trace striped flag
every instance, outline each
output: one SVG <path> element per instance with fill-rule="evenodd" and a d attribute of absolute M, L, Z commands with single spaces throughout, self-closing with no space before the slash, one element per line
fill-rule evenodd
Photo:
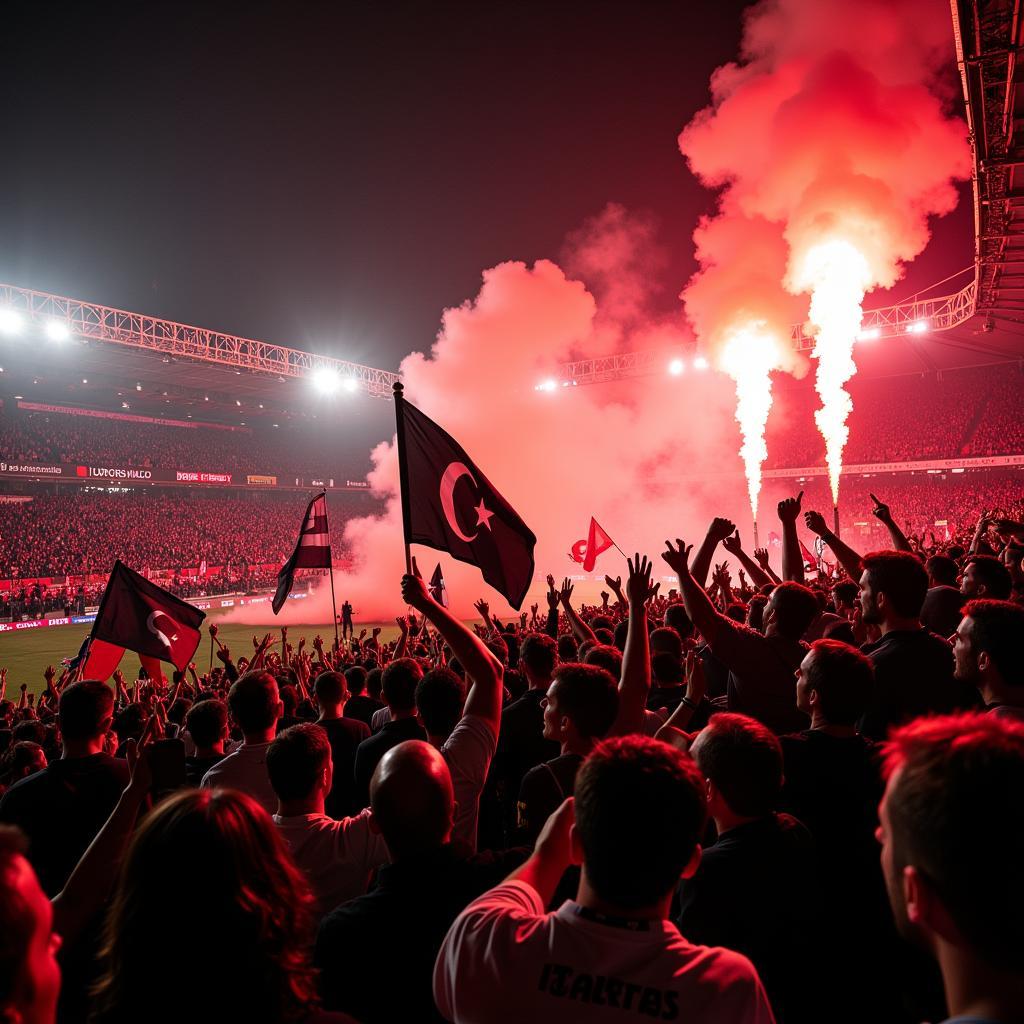
<path fill-rule="evenodd" d="M 274 614 L 278 614 L 293 586 L 295 569 L 331 569 L 331 550 L 325 492 L 321 492 L 310 501 L 303 519 L 298 538 L 292 555 L 278 573 L 278 587 L 272 602 Z"/>

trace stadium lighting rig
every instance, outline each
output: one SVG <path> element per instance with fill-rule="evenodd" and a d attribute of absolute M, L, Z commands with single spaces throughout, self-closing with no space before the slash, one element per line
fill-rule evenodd
<path fill-rule="evenodd" d="M 0 333 L 7 335 L 14 335 L 20 333 L 23 326 L 23 319 L 20 314 L 13 310 L 9 309 L 0 309 Z"/>

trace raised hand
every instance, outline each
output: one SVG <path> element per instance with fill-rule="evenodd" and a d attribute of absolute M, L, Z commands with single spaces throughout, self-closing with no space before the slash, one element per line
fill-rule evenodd
<path fill-rule="evenodd" d="M 572 594 L 574 589 L 574 584 L 572 584 L 568 577 L 565 577 L 558 593 L 559 600 L 564 607 L 570 603 Z"/>
<path fill-rule="evenodd" d="M 804 514 L 804 520 L 806 528 L 817 536 L 823 536 L 828 530 L 827 522 L 822 514 L 816 511 L 809 511 Z"/>
<path fill-rule="evenodd" d="M 211 624 L 208 629 L 209 635 L 214 638 L 216 638 L 219 632 L 219 627 L 215 624 Z"/>
<path fill-rule="evenodd" d="M 602 604 L 605 606 L 609 605 L 610 595 L 607 591 L 601 591 L 600 596 L 602 600 Z"/>
<path fill-rule="evenodd" d="M 628 573 L 626 585 L 626 594 L 631 607 L 635 606 L 640 607 L 656 596 L 661 583 L 651 584 L 652 564 L 648 558 L 636 553 L 632 559 L 627 559 Z"/>
<path fill-rule="evenodd" d="M 473 606 L 478 612 L 482 618 L 487 619 L 489 614 L 489 606 L 488 602 L 481 598 L 476 601 Z"/>
<path fill-rule="evenodd" d="M 403 600 L 407 605 L 422 612 L 426 610 L 434 603 L 431 598 L 424 583 L 415 558 L 412 558 L 412 565 L 413 573 L 402 575 L 401 588 Z M 410 617 L 410 628 L 413 624 L 412 617 Z"/>
<path fill-rule="evenodd" d="M 726 550 L 737 556 L 740 554 L 742 546 L 738 529 L 734 534 L 723 539 L 722 543 Z"/>
<path fill-rule="evenodd" d="M 559 605 L 559 594 L 555 587 L 553 575 L 547 575 L 547 582 L 549 588 L 546 597 L 549 610 L 556 610 Z"/>
<path fill-rule="evenodd" d="M 358 640 L 362 641 L 366 638 L 367 634 L 367 629 L 363 628 L 360 632 Z"/>
<path fill-rule="evenodd" d="M 768 569 L 770 562 L 769 553 L 766 548 L 756 548 L 753 553 L 755 561 L 760 565 L 762 569 Z"/>
<path fill-rule="evenodd" d="M 662 558 L 678 576 L 689 575 L 689 557 L 693 549 L 693 545 L 686 545 L 682 540 L 677 538 L 676 543 L 677 547 L 673 547 L 672 541 L 666 540 L 667 551 L 661 553 Z"/>
<path fill-rule="evenodd" d="M 736 530 L 734 523 L 728 519 L 723 517 L 716 517 L 712 521 L 708 529 L 708 536 L 718 542 L 722 542 Z"/>
<path fill-rule="evenodd" d="M 797 497 L 784 499 L 778 503 L 777 510 L 778 516 L 781 522 L 786 523 L 795 523 L 798 516 L 801 510 L 802 499 L 804 492 L 802 489 Z"/>
<path fill-rule="evenodd" d="M 372 638 L 374 639 L 378 638 L 382 630 L 381 627 L 374 627 L 372 630 Z"/>
<path fill-rule="evenodd" d="M 526 612 L 522 612 L 520 615 L 520 621 L 521 629 L 525 631 L 527 624 L 528 616 Z"/>
<path fill-rule="evenodd" d="M 699 705 L 705 696 L 706 688 L 706 682 L 702 660 L 697 656 L 695 648 L 689 648 L 686 652 L 685 660 L 686 698 L 695 705 Z"/>
<path fill-rule="evenodd" d="M 407 636 L 409 628 L 408 619 L 404 616 L 397 616 L 396 621 L 402 634 Z"/>
<path fill-rule="evenodd" d="M 869 492 L 869 496 L 875 504 L 872 514 L 883 523 L 889 523 L 892 519 L 890 509 L 888 505 L 884 503 L 872 493 Z"/>

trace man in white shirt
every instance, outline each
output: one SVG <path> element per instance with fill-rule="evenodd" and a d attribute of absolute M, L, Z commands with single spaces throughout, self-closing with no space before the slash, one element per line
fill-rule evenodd
<path fill-rule="evenodd" d="M 267 751 L 275 736 L 278 721 L 284 710 L 275 677 L 268 672 L 254 671 L 241 676 L 231 687 L 228 697 L 228 705 L 233 719 L 243 733 L 244 741 L 237 749 L 207 771 L 201 782 L 201 788 L 221 787 L 237 789 L 252 797 L 271 815 L 277 810 L 277 797 L 270 782 L 266 764 Z"/>
<path fill-rule="evenodd" d="M 463 702 L 463 682 L 448 669 L 434 669 L 418 682 L 416 693 L 417 714 L 431 744 L 440 750 L 449 766 L 456 806 L 453 840 L 463 843 L 472 851 L 476 850 L 480 797 L 496 747 L 500 725 L 503 688 L 503 665 L 479 638 L 431 597 L 413 560 L 414 573 L 402 577 L 402 601 L 421 613 L 436 629 L 464 670 L 471 684 Z"/>
<path fill-rule="evenodd" d="M 630 1017 L 685 1021 L 689 1024 L 773 1024 L 773 1015 L 757 973 L 745 956 L 723 949 L 691 945 L 668 919 L 673 890 L 680 878 L 694 874 L 700 862 L 699 840 L 705 820 L 704 780 L 688 755 L 638 735 L 604 741 L 585 761 L 577 777 L 575 799 L 567 799 L 543 827 L 532 856 L 503 883 L 471 903 L 453 922 L 435 964 L 434 995 L 442 1016 L 457 1023 L 622 1021 Z M 556 913 L 543 912 L 567 866 L 583 863 L 577 901 L 566 901 Z"/>
<path fill-rule="evenodd" d="M 379 832 L 371 829 L 371 812 L 367 807 L 357 815 L 336 820 L 325 815 L 325 800 L 334 780 L 330 744 L 325 731 L 317 724 L 300 724 L 284 730 L 270 745 L 267 755 L 268 774 L 279 801 L 273 820 L 290 848 L 296 863 L 307 876 L 317 902 L 317 916 L 321 917 L 347 901 L 365 893 L 374 869 L 388 861 L 387 847 Z"/>

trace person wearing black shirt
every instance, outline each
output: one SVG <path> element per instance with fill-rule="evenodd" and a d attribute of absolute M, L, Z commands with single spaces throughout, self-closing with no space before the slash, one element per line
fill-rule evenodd
<path fill-rule="evenodd" d="M 186 714 L 185 729 L 195 745 L 195 753 L 185 757 L 185 780 L 187 785 L 198 788 L 206 772 L 225 757 L 224 744 L 228 736 L 228 717 L 226 704 L 218 699 L 206 699 L 194 704 Z"/>
<path fill-rule="evenodd" d="M 373 713 L 386 705 L 374 697 L 365 693 L 368 675 L 367 670 L 360 665 L 349 667 L 345 672 L 346 688 L 351 695 L 344 705 L 343 716 L 348 719 L 354 719 L 363 722 L 369 730 Z"/>
<path fill-rule="evenodd" d="M 726 947 L 746 955 L 754 964 L 780 1021 L 814 1020 L 806 984 L 807 973 L 812 972 L 820 909 L 813 838 L 805 826 L 791 815 L 775 812 L 782 786 L 782 754 L 778 739 L 762 724 L 744 715 L 716 713 L 694 742 L 691 753 L 707 782 L 708 809 L 717 829 L 717 840 L 704 850 L 701 863 L 693 877 L 680 882 L 679 911 L 674 920 L 686 939 L 697 944 Z"/>
<path fill-rule="evenodd" d="M 337 820 L 354 814 L 363 808 L 357 806 L 354 773 L 356 754 L 359 744 L 370 736 L 370 730 L 363 721 L 341 716 L 349 696 L 344 675 L 339 672 L 322 672 L 315 680 L 314 688 L 321 715 L 316 723 L 327 733 L 334 767 L 332 787 L 325 801 L 325 814 Z"/>
<path fill-rule="evenodd" d="M 985 712 L 996 716 L 1024 720 L 1024 608 L 1008 601 L 979 599 L 968 602 L 964 609 L 964 616 L 956 631 L 954 649 L 956 678 L 976 687 L 983 701 Z"/>

